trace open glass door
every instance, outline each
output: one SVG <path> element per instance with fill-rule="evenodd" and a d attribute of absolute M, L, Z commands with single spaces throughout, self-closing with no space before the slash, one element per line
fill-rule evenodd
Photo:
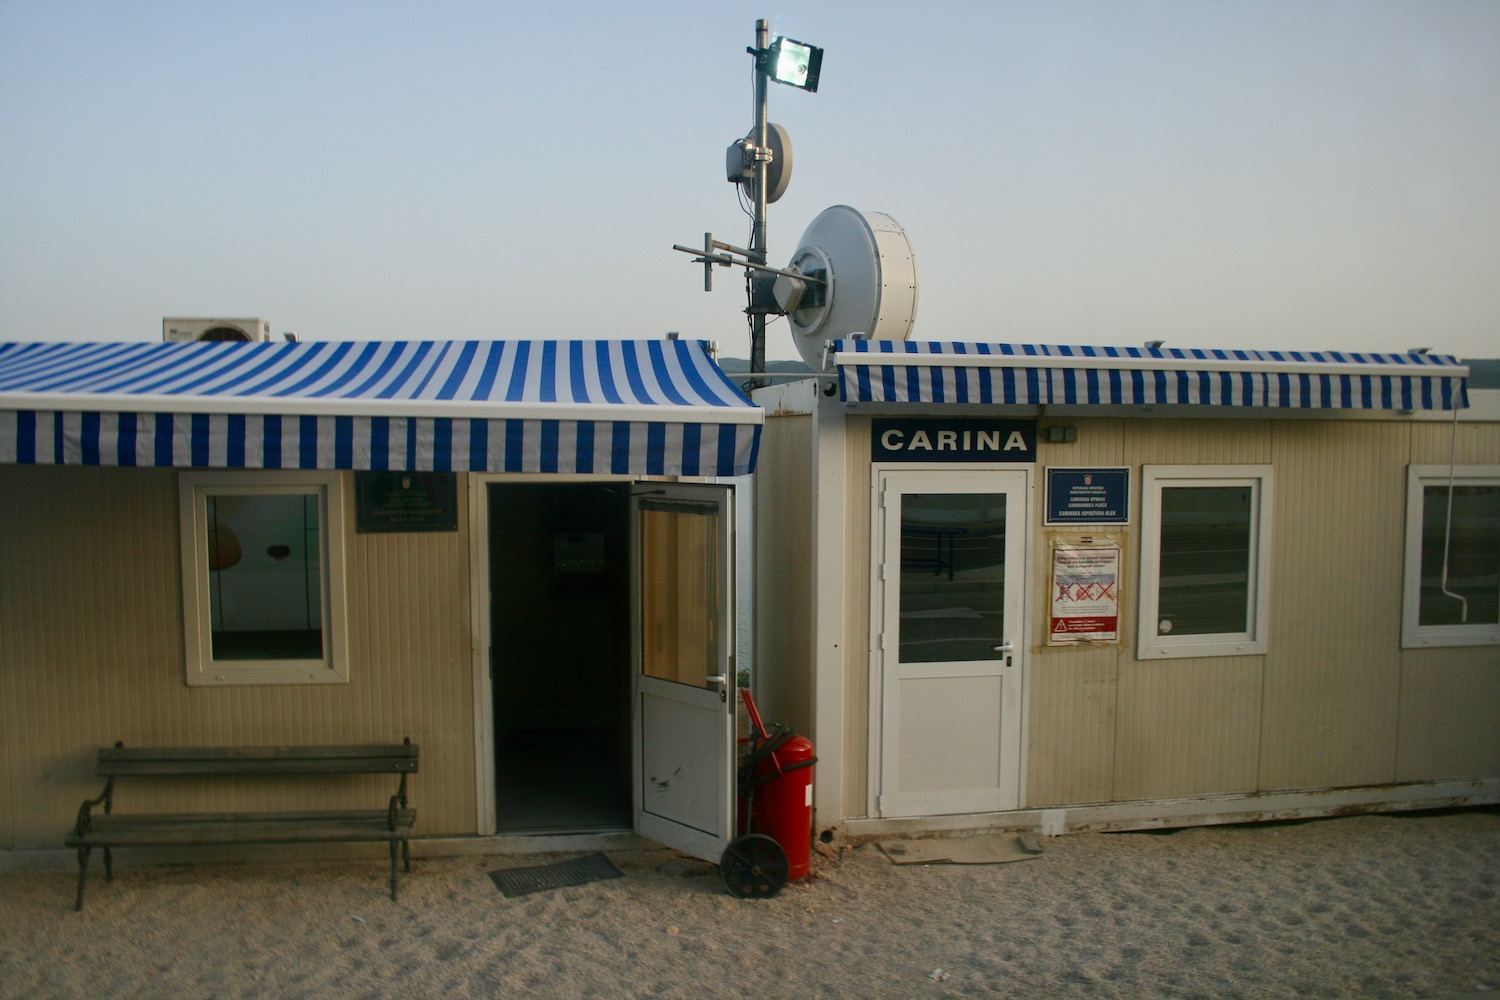
<path fill-rule="evenodd" d="M 636 614 L 633 783 L 635 832 L 689 854 L 717 863 L 735 832 L 734 744 L 735 698 L 731 487 L 675 484 L 639 484 L 632 500 Z"/>

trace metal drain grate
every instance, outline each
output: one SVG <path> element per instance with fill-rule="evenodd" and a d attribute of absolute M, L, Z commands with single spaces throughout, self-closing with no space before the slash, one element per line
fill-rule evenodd
<path fill-rule="evenodd" d="M 507 897 L 517 897 L 540 891 L 623 877 L 623 873 L 608 857 L 601 853 L 538 867 L 498 870 L 489 873 L 496 886 Z"/>

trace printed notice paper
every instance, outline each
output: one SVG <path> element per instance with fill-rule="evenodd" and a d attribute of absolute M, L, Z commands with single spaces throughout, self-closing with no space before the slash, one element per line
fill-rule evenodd
<path fill-rule="evenodd" d="M 1118 625 L 1119 583 L 1121 552 L 1119 545 L 1077 545 L 1058 543 L 1053 546 L 1052 584 L 1049 643 L 1053 644 L 1118 641 Z"/>

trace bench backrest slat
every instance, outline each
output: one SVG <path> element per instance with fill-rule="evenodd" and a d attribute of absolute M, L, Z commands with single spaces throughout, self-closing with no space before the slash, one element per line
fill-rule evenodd
<path fill-rule="evenodd" d="M 303 746 L 293 747 L 227 747 L 175 748 L 127 747 L 100 748 L 95 772 L 100 776 L 279 775 L 412 773 L 418 771 L 418 746 L 410 744 L 390 745 Z"/>

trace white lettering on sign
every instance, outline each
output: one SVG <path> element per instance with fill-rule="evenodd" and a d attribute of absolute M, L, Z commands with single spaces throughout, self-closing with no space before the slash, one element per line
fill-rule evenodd
<path fill-rule="evenodd" d="M 909 443 L 905 439 L 905 434 L 899 429 L 890 429 L 881 434 L 881 445 L 885 450 L 894 451 L 906 450 L 945 451 L 1000 450 L 1009 451 L 1014 450 L 1027 451 L 1027 445 L 1021 431 L 1012 431 L 1002 446 L 1000 431 L 981 431 L 976 434 L 970 431 L 941 430 L 936 432 L 936 443 L 926 431 L 919 430 L 913 433 Z"/>

